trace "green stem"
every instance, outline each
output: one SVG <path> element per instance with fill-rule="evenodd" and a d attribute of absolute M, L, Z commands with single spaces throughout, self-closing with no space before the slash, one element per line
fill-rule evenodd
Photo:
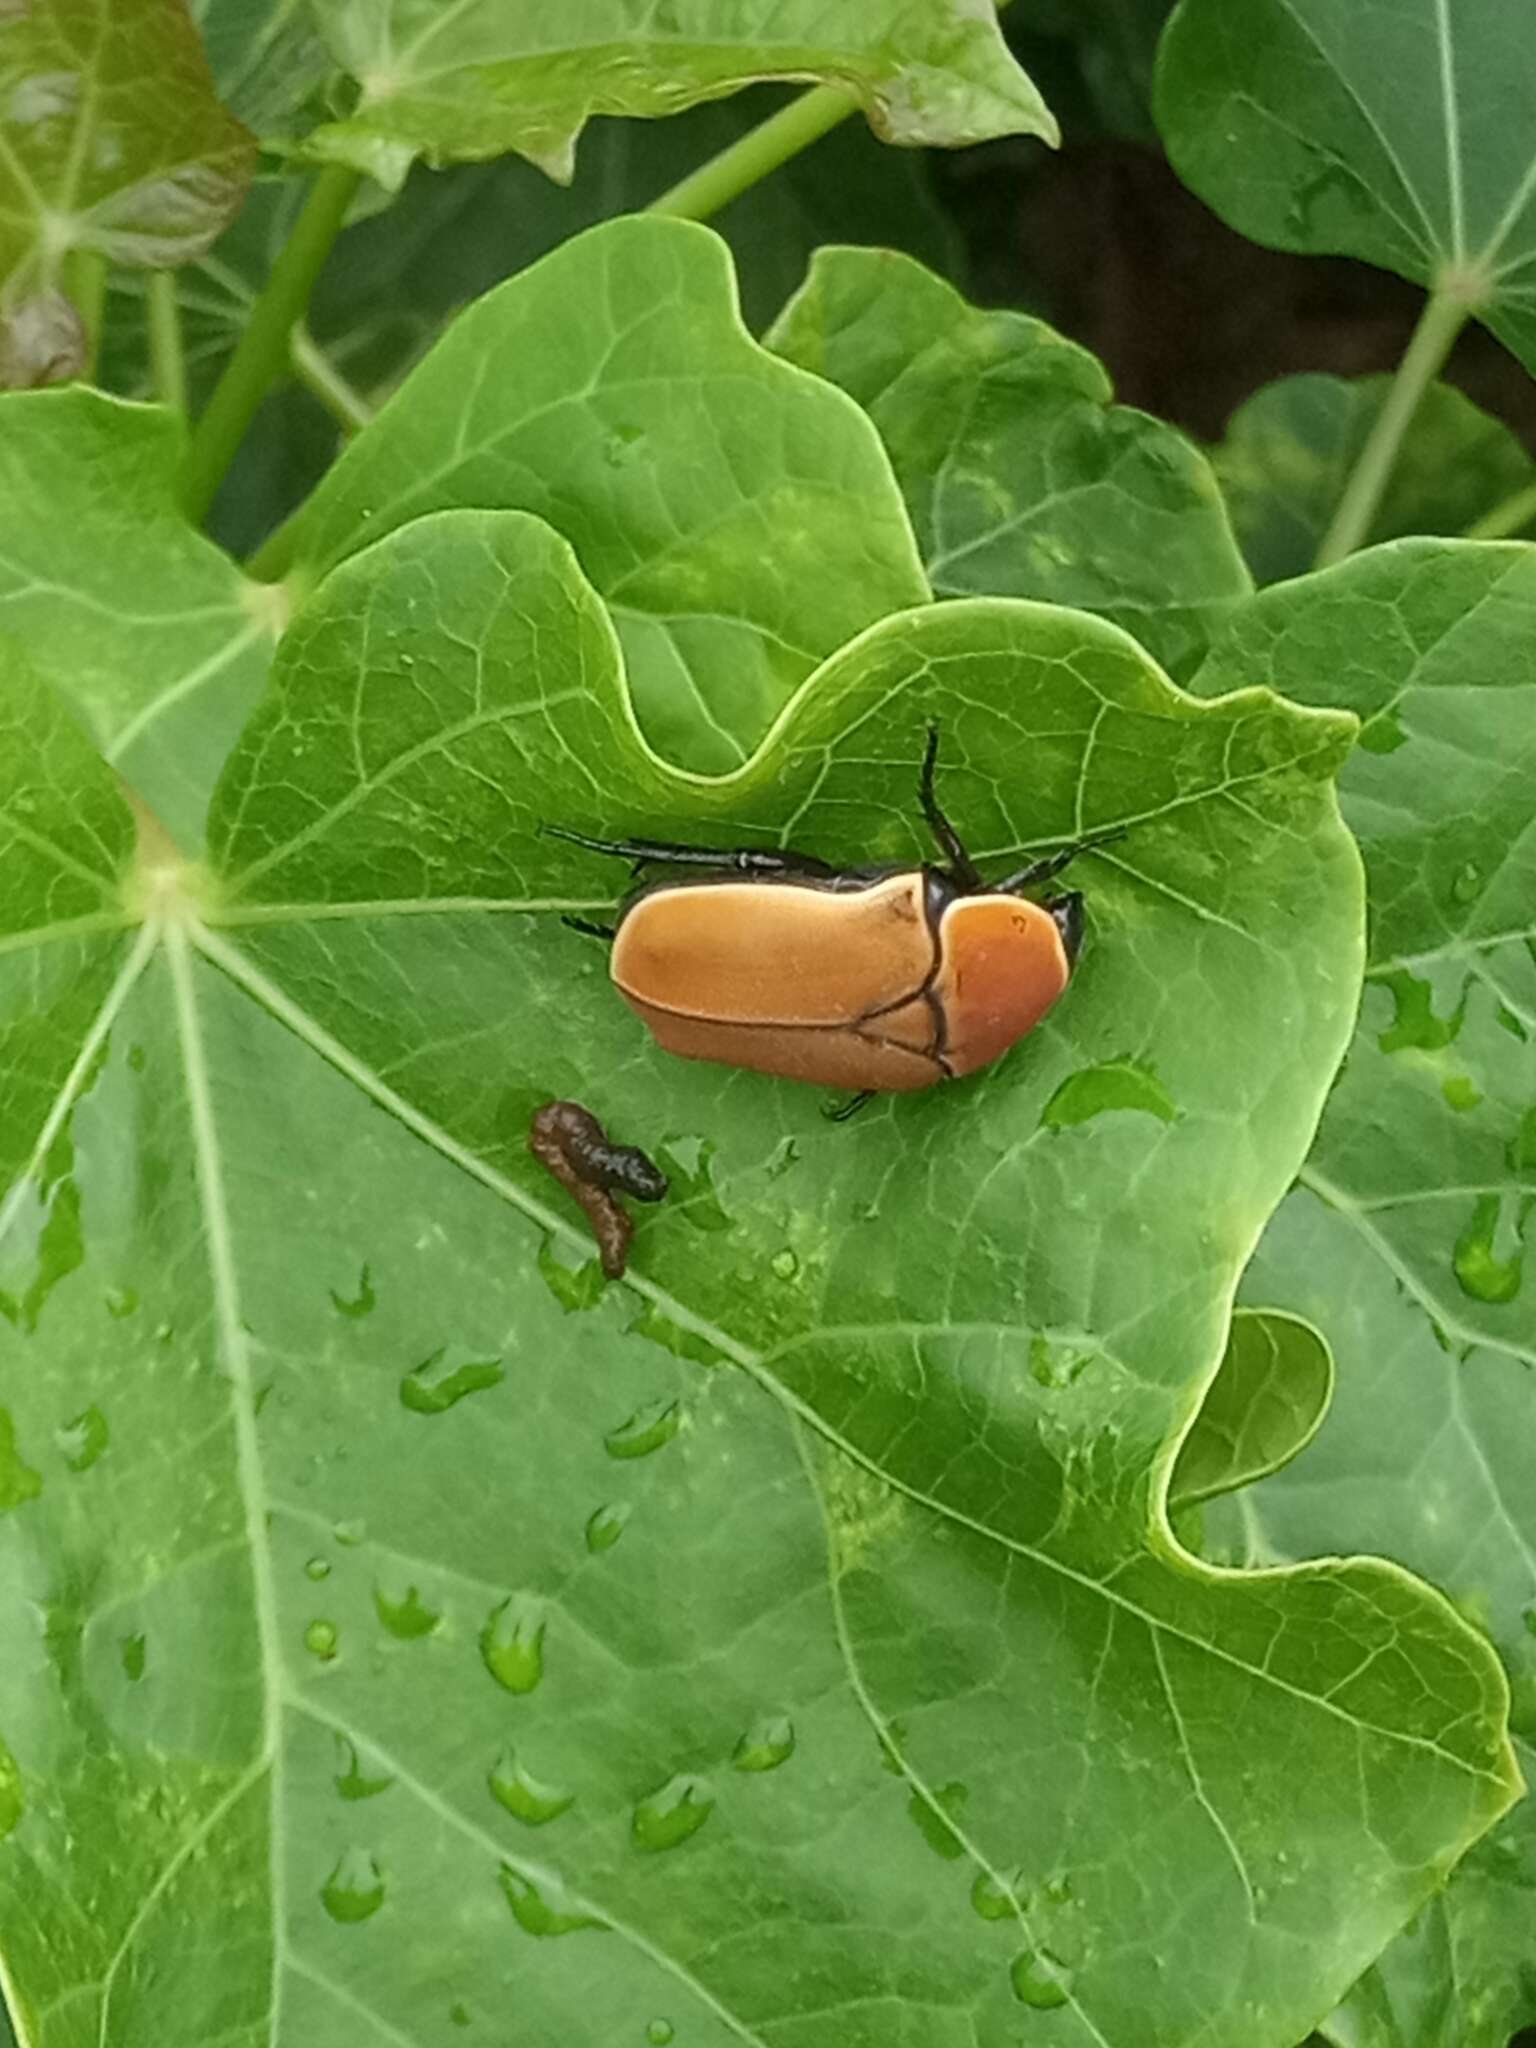
<path fill-rule="evenodd" d="M 651 202 L 646 212 L 704 221 L 858 110 L 858 102 L 846 91 L 822 85 L 805 92 Z"/>
<path fill-rule="evenodd" d="M 291 346 L 293 372 L 297 381 L 325 407 L 348 433 L 359 431 L 371 422 L 373 410 L 315 341 L 302 321 L 293 330 Z"/>
<path fill-rule="evenodd" d="M 1536 518 L 1536 481 L 1503 499 L 1488 513 L 1466 530 L 1466 538 L 1476 540 L 1495 540 L 1517 535 Z"/>
<path fill-rule="evenodd" d="M 95 376 L 106 296 L 107 267 L 106 258 L 93 250 L 78 247 L 68 251 L 63 260 L 63 286 L 80 318 L 85 339 L 84 357 L 79 375 L 83 381 L 92 381 Z"/>
<path fill-rule="evenodd" d="M 154 389 L 162 403 L 184 414 L 187 409 L 187 386 L 179 307 L 177 273 L 172 270 L 152 270 L 146 276 L 146 299 L 149 349 Z"/>
<path fill-rule="evenodd" d="M 1428 299 L 1392 383 L 1385 402 L 1365 442 L 1317 554 L 1315 566 L 1321 568 L 1340 562 L 1365 542 L 1406 433 L 1424 395 L 1443 364 L 1459 332 L 1474 308 L 1460 295 L 1433 293 Z"/>
<path fill-rule="evenodd" d="M 303 313 L 317 277 L 342 226 L 362 174 L 347 166 L 331 164 L 319 173 L 289 237 L 252 308 L 245 331 L 194 430 L 183 480 L 183 502 L 189 517 L 198 522 L 204 517 L 264 396 L 289 366 L 292 329 Z"/>

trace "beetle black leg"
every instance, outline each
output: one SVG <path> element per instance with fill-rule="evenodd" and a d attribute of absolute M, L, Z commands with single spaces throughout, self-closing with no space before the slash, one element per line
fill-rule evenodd
<path fill-rule="evenodd" d="M 956 880 L 967 893 L 977 893 L 983 886 L 981 878 L 953 825 L 938 805 L 934 789 L 934 775 L 939 743 L 939 726 L 933 723 L 929 728 L 919 783 L 920 802 L 926 821 Z"/>
<path fill-rule="evenodd" d="M 608 841 L 546 823 L 539 828 L 542 836 L 557 838 L 600 853 L 627 859 L 639 866 L 650 863 L 701 867 L 747 875 L 831 877 L 839 871 L 819 859 L 787 850 L 761 849 L 711 849 L 668 842 L 636 839 Z"/>
<path fill-rule="evenodd" d="M 576 932 L 611 942 L 617 935 L 617 927 L 599 923 L 570 915 L 562 915 L 561 922 L 566 926 Z"/>
<path fill-rule="evenodd" d="M 1013 893 L 1036 886 L 1051 879 L 1080 855 L 1125 838 L 1126 827 L 1116 827 L 1071 843 L 991 885 L 988 893 Z"/>
<path fill-rule="evenodd" d="M 877 1091 L 872 1089 L 865 1089 L 855 1094 L 845 1102 L 835 1107 L 823 1107 L 822 1114 L 829 1122 L 842 1123 L 848 1121 L 872 1100 Z"/>
<path fill-rule="evenodd" d="M 1084 931 L 1083 896 L 1077 892 L 1071 892 L 1046 899 L 1042 906 L 1056 924 L 1069 965 L 1074 967 L 1080 950 Z"/>

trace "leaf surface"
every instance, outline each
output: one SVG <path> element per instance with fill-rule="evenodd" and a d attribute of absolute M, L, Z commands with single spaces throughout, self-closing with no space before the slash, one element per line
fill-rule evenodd
<path fill-rule="evenodd" d="M 1265 584 L 1304 574 L 1311 566 L 1390 385 L 1386 377 L 1351 379 L 1307 374 L 1278 380 L 1258 392 L 1235 411 L 1212 461 L 1238 537 L 1257 582 Z M 1408 535 L 1459 536 L 1506 498 L 1533 482 L 1536 466 L 1509 428 L 1476 406 L 1453 386 L 1432 383 L 1404 436 L 1368 539 L 1377 542 Z"/>
<path fill-rule="evenodd" d="M 711 231 L 678 221 L 630 218 L 589 231 L 476 303 L 455 324 L 336 464 L 298 519 L 298 560 L 320 569 L 422 513 L 447 505 L 516 508 L 546 516 L 570 541 L 613 616 L 623 643 L 639 720 L 651 743 L 691 769 L 720 770 L 740 765 L 795 688 L 825 656 L 867 625 L 928 595 L 901 498 L 872 425 L 847 398 L 762 351 L 741 328 L 728 253 Z"/>
<path fill-rule="evenodd" d="M 1111 386 L 1099 361 L 1040 322 L 1016 313 L 981 311 L 916 262 L 891 252 L 842 248 L 817 251 L 807 280 L 767 337 L 771 348 L 847 390 L 874 419 L 903 488 L 932 586 L 941 597 L 987 593 L 1043 599 L 1097 612 L 1126 627 L 1176 675 L 1195 666 L 1216 624 L 1251 588 L 1207 462 L 1182 434 L 1145 414 L 1110 404 Z"/>
<path fill-rule="evenodd" d="M 1389 7 L 1361 5 L 1358 0 L 1181 0 L 1160 46 L 1157 117 L 1171 159 L 1183 180 L 1239 231 L 1270 247 L 1362 257 L 1465 302 L 1527 365 L 1536 370 L 1536 163 L 1530 140 L 1536 117 L 1536 46 L 1525 11 L 1476 0 L 1397 0 Z"/>
<path fill-rule="evenodd" d="M 212 805 L 208 874 L 145 861 L 130 896 L 150 917 L 55 1124 L 0 1272 L 12 1295 L 48 1277 L 33 1331 L 2 1327 L 13 1457 L 38 1483 L 0 1517 L 0 1716 L 20 1802 L 0 1862 L 10 1971 L 34 2042 L 380 2039 L 478 2022 L 592 2048 L 630 2037 L 807 2048 L 1002 2048 L 1042 2012 L 1061 2041 L 1155 2048 L 1206 2039 L 1211 2010 L 1242 2014 L 1242 2043 L 1287 2048 L 1511 1797 L 1500 1672 L 1478 1635 L 1396 1567 L 1362 1560 L 1257 1576 L 1214 1574 L 1171 1541 L 1161 1477 L 1221 1355 L 1234 1279 L 1305 1150 L 1356 1002 L 1360 875 L 1331 792 L 1350 723 L 1250 691 L 1205 706 L 1179 695 L 1119 630 L 1083 615 L 1002 599 L 927 607 L 880 622 L 819 668 L 761 755 L 714 783 L 675 776 L 636 737 L 611 620 L 567 543 L 526 513 L 465 511 L 418 518 L 336 568 L 303 608 Z M 911 859 L 914 764 L 930 717 L 943 727 L 942 797 L 988 863 L 1118 820 L 1128 838 L 1077 865 L 1091 926 L 1074 984 L 1045 1026 L 984 1075 L 828 1125 L 812 1090 L 662 1056 L 557 909 L 600 906 L 623 876 L 534 832 L 540 820 Z M 628 1281 L 603 1291 L 584 1224 L 525 1149 L 533 1106 L 573 1094 L 667 1166 L 673 1193 L 640 1219 Z M 65 817 L 106 775 L 19 757 L 38 816 Z M 1171 1116 L 1094 1085 L 1132 1060 L 1157 1077 Z M 0 955 L 24 1004 L 35 948 Z"/>
<path fill-rule="evenodd" d="M 1402 541 L 1264 595 L 1240 617 L 1200 677 L 1202 690 L 1254 679 L 1363 717 L 1362 744 L 1342 772 L 1342 798 L 1367 859 L 1372 930 L 1370 974 L 1356 1037 L 1300 1183 L 1267 1229 L 1243 1290 L 1306 1316 L 1326 1335 L 1338 1365 L 1338 1394 L 1315 1444 L 1293 1466 L 1244 1495 L 1241 1524 L 1211 1522 L 1226 1556 L 1251 1562 L 1335 1553 L 1368 1541 L 1433 1579 L 1496 1640 L 1512 1679 L 1513 1721 L 1528 1774 L 1536 1731 L 1536 1502 L 1531 1460 L 1536 1287 L 1525 1248 L 1536 1203 L 1536 834 L 1529 795 L 1536 772 L 1536 550 L 1526 545 Z M 1352 1999 L 1341 2038 L 1377 2048 L 1400 2041 L 1496 2048 L 1534 2019 L 1536 1842 L 1528 1799 L 1459 1869 L 1445 1894 Z"/>
<path fill-rule="evenodd" d="M 79 390 L 0 395 L 0 633 L 25 643 L 32 663 L 65 695 L 107 759 L 121 770 L 186 846 L 198 845 L 209 795 L 230 746 L 264 684 L 282 608 L 279 596 L 247 581 L 220 551 L 188 526 L 176 495 L 183 434 L 170 414 Z"/>
<path fill-rule="evenodd" d="M 1333 1368 L 1328 1348 L 1315 1329 L 1298 1318 L 1271 1311 L 1244 1309 L 1235 1312 L 1221 1367 L 1208 1388 L 1202 1408 L 1182 1444 L 1170 1488 L 1170 1506 L 1176 1510 L 1253 1483 L 1291 1461 L 1317 1433 L 1333 1393 Z"/>
<path fill-rule="evenodd" d="M 84 357 L 78 314 L 61 288 L 62 260 L 73 250 L 88 251 L 114 263 L 167 267 L 186 261 L 208 246 L 239 205 L 254 165 L 254 142 L 216 98 L 197 33 L 180 0 L 144 0 L 130 8 L 106 8 L 97 0 L 30 0 L 7 8 L 0 40 L 0 375 L 0 386 L 29 386 L 74 376 Z"/>
<path fill-rule="evenodd" d="M 564 183 L 571 175 L 576 138 L 591 115 L 659 116 L 765 79 L 832 83 L 847 88 L 888 141 L 951 146 L 1020 131 L 1056 140 L 1056 127 L 1037 90 L 1008 53 L 992 9 L 950 0 L 682 0 L 659 8 L 649 0 L 570 0 L 553 10 L 542 0 L 466 0 L 446 9 L 433 0 L 315 0 L 315 18 L 339 63 L 361 87 L 357 108 L 308 136 L 310 152 L 356 164 L 392 187 L 418 155 L 433 164 L 518 151 Z"/>

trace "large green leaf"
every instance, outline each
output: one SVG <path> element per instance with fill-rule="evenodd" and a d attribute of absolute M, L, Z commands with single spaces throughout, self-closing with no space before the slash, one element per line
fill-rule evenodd
<path fill-rule="evenodd" d="M 564 182 L 571 174 L 576 138 L 592 115 L 659 116 L 763 79 L 821 81 L 845 87 L 863 106 L 878 131 L 891 141 L 953 145 L 1016 132 L 1057 137 L 1051 114 L 1004 44 L 991 5 L 965 0 L 675 0 L 661 8 L 646 0 L 459 0 L 314 0 L 315 17 L 337 59 L 361 89 L 356 109 L 308 135 L 308 152 L 353 163 L 394 186 L 417 155 L 434 164 L 518 151 Z"/>
<path fill-rule="evenodd" d="M 1161 45 L 1157 89 L 1157 116 L 1171 159 L 1184 180 L 1234 227 L 1266 245 L 1305 252 L 1350 254 L 1379 263 L 1463 302 L 1536 370 L 1536 161 L 1530 142 L 1536 115 L 1536 41 L 1526 7 L 1492 0 L 1398 0 L 1386 7 L 1353 0 L 1180 0 Z"/>
<path fill-rule="evenodd" d="M 1495 1637 L 1513 1679 L 1515 1730 L 1536 1740 L 1536 1395 L 1536 1289 L 1524 1250 L 1536 1197 L 1536 824 L 1536 549 L 1520 544 L 1401 542 L 1265 595 L 1242 614 L 1199 680 L 1213 691 L 1255 680 L 1364 717 L 1364 745 L 1343 771 L 1342 800 L 1367 856 L 1372 922 L 1370 979 L 1355 1041 L 1298 1188 L 1271 1223 L 1244 1284 L 1253 1300 L 1290 1306 L 1324 1332 L 1338 1361 L 1338 1395 L 1316 1443 L 1289 1469 L 1243 1496 L 1241 1521 L 1226 1530 L 1226 1554 L 1260 1562 L 1377 1546 L 1435 1580 Z M 1501 2048 L 1516 2025 L 1536 2021 L 1536 1833 L 1529 1802 L 1459 1870 L 1446 1895 L 1360 1992 L 1339 2038 L 1379 2048 Z"/>
<path fill-rule="evenodd" d="M 173 266 L 206 249 L 239 205 L 254 159 L 254 141 L 218 101 L 184 0 L 140 0 L 132 7 L 106 7 L 101 0 L 28 0 L 5 7 L 0 26 L 0 386 L 29 386 L 75 375 L 83 360 L 83 333 L 77 312 L 62 289 L 62 265 L 72 250 L 88 251 L 117 263 Z"/>
<path fill-rule="evenodd" d="M 953 288 L 909 259 L 892 253 L 843 248 L 818 251 L 805 285 L 768 336 L 770 347 L 846 389 L 874 418 L 903 487 L 934 590 L 945 597 L 986 593 L 1038 598 L 1099 612 L 1128 628 L 1176 675 L 1195 666 L 1217 621 L 1252 589 L 1206 460 L 1179 432 L 1144 414 L 1110 404 L 1110 380 L 1095 358 L 1035 319 L 973 308 Z"/>
<path fill-rule="evenodd" d="M 629 218 L 589 231 L 484 298 L 463 315 L 337 463 L 302 514 L 294 541 L 301 563 L 322 567 L 432 508 L 468 505 L 524 509 L 548 518 L 572 543 L 618 625 L 642 727 L 654 745 L 690 767 L 719 770 L 740 764 L 795 688 L 823 658 L 866 625 L 929 594 L 898 490 L 870 421 L 844 396 L 765 353 L 741 328 L 728 252 L 712 231 L 674 220 Z"/>
<path fill-rule="evenodd" d="M 196 845 L 215 776 L 264 682 L 282 607 L 278 594 L 248 582 L 218 550 L 188 527 L 176 494 L 184 436 L 171 414 L 78 390 L 0 395 L 0 633 L 24 641 L 38 665 L 63 689 L 107 759 L 117 765 L 188 845 Z"/>
<path fill-rule="evenodd" d="M 412 521 L 336 568 L 303 608 L 213 804 L 206 873 L 147 850 L 128 893 L 148 920 L 52 1106 L 19 1110 L 39 1167 L 14 1193 L 3 1281 L 33 1318 L 3 1327 L 12 1501 L 0 1520 L 0 1729 L 14 1764 L 1 1924 L 32 2043 L 425 2039 L 458 2023 L 594 2048 L 629 2039 L 777 2048 L 998 2047 L 1041 2025 L 1063 2043 L 1152 2048 L 1209 2040 L 1212 2013 L 1235 2048 L 1290 2048 L 1511 1797 L 1502 1676 L 1480 1637 L 1399 1568 L 1359 1559 L 1252 1577 L 1214 1573 L 1174 1545 L 1160 1504 L 1174 1448 L 1221 1356 L 1234 1279 L 1308 1142 L 1356 1003 L 1360 873 L 1331 791 L 1351 723 L 1250 690 L 1204 706 L 1178 694 L 1125 635 L 1086 616 L 1004 599 L 931 606 L 880 622 L 819 669 L 757 758 L 712 784 L 671 775 L 637 740 L 608 613 L 561 538 L 519 512 L 449 512 Z M 988 861 L 1119 820 L 1126 840 L 1077 865 L 1091 926 L 1074 985 L 1043 1028 L 983 1076 L 828 1125 L 807 1088 L 668 1059 L 613 995 L 596 948 L 553 914 L 613 890 L 611 865 L 534 835 L 539 820 L 812 845 L 833 855 L 915 855 L 912 769 L 930 718 L 944 730 L 943 799 Z M 584 1225 L 526 1152 L 529 1111 L 571 1093 L 668 1164 L 672 1197 L 641 1221 L 627 1284 L 602 1291 Z M 16 755 L 31 833 L 109 800 L 107 772 Z M 0 957 L 23 1010 L 47 950 L 36 933 Z M 1095 1080 L 1132 1062 L 1159 1084 L 1162 1114 Z M 37 885 L 6 882 L 11 922 L 32 923 Z"/>
<path fill-rule="evenodd" d="M 1309 571 L 1391 383 L 1385 376 L 1350 380 L 1305 374 L 1281 379 L 1259 391 L 1234 413 L 1212 461 L 1245 554 L 1260 584 L 1280 580 Z M 1449 385 L 1435 382 L 1426 392 L 1402 441 L 1368 538 L 1377 541 L 1408 535 L 1460 535 L 1536 476 L 1536 467 L 1512 431 Z"/>

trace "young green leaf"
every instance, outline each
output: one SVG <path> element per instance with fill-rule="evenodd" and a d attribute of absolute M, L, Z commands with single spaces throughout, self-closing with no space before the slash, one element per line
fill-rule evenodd
<path fill-rule="evenodd" d="M 1126 627 L 1176 675 L 1195 667 L 1217 622 L 1252 589 L 1206 460 L 1180 433 L 1142 413 L 1110 404 L 1111 386 L 1097 359 L 1037 321 L 1015 313 L 980 311 L 919 264 L 890 252 L 837 248 L 818 251 L 805 283 L 766 339 L 778 353 L 841 386 L 867 410 L 880 432 L 908 503 L 930 581 L 939 596 L 993 594 L 1038 598 L 1100 613 Z"/>
<path fill-rule="evenodd" d="M 170 414 L 79 390 L 0 395 L 0 629 L 25 641 L 31 661 L 66 697 L 108 761 L 120 769 L 185 846 L 197 846 L 209 793 L 230 746 L 263 686 L 282 607 L 273 594 L 247 581 L 217 548 L 189 528 L 178 504 L 175 483 L 185 441 Z"/>
<path fill-rule="evenodd" d="M 460 505 L 535 511 L 564 533 L 607 605 L 623 644 L 638 717 L 650 743 L 687 767 L 717 771 L 741 764 L 796 687 L 836 647 L 874 621 L 929 595 L 899 492 L 870 421 L 845 397 L 763 351 L 740 326 L 728 250 L 710 230 L 677 221 L 628 217 L 580 236 L 480 301 L 461 317 L 333 468 L 301 515 L 293 540 L 300 563 L 320 569 L 426 511 Z"/>
<path fill-rule="evenodd" d="M 659 116 L 762 79 L 824 81 L 847 88 L 887 140 L 948 146 L 1016 132 L 1056 139 L 1056 126 L 1034 86 L 1010 56 L 992 11 L 958 0 L 770 0 L 685 0 L 660 10 L 649 0 L 586 0 L 554 9 L 544 0 L 467 0 L 446 11 L 437 0 L 315 0 L 315 18 L 338 61 L 361 88 L 356 109 L 311 133 L 306 147 L 315 155 L 353 164 L 395 187 L 418 155 L 435 164 L 518 151 L 563 183 L 571 177 L 576 139 L 592 115 Z"/>
<path fill-rule="evenodd" d="M 31 0 L 19 9 L 7 6 L 0 41 L 0 106 L 4 107 L 5 145 L 0 154 L 0 385 L 13 387 L 58 382 L 78 373 L 88 354 L 80 313 L 63 291 L 62 264 L 71 251 L 86 251 L 113 263 L 164 267 L 184 262 L 207 248 L 240 204 L 254 164 L 254 141 L 216 98 L 200 42 L 182 0 L 151 0 L 105 12 L 99 0 Z"/>
<path fill-rule="evenodd" d="M 1536 104 L 1536 41 L 1525 9 L 1471 0 L 1397 0 L 1390 8 L 1361 5 L 1359 0 L 1180 0 L 1161 46 L 1157 87 L 1158 123 L 1178 174 L 1237 230 L 1267 245 L 1306 252 L 1352 254 L 1395 270 L 1474 312 L 1536 370 L 1536 163 L 1531 150 L 1531 113 Z"/>
<path fill-rule="evenodd" d="M 25 1800 L 0 1861 L 11 1976 L 29 2022 L 267 2032 L 297 2043 L 379 2011 L 410 2032 L 504 2010 L 509 1967 L 531 2036 L 606 2043 L 664 2013 L 679 2037 L 847 2048 L 851 2006 L 952 2008 L 984 2048 L 1016 2039 L 1022 2000 L 1082 2041 L 1191 2042 L 1220 1995 L 1235 2048 L 1290 2042 L 1350 1982 L 1511 1796 L 1500 1675 L 1480 1637 L 1397 1568 L 1357 1560 L 1250 1579 L 1212 1573 L 1174 1546 L 1159 1504 L 1166 1457 L 1220 1358 L 1235 1275 L 1305 1150 L 1354 1010 L 1361 945 L 1359 870 L 1331 791 L 1351 722 L 1248 690 L 1208 705 L 1182 697 L 1114 626 L 1008 599 L 929 606 L 878 623 L 820 667 L 760 755 L 715 783 L 669 773 L 636 735 L 608 615 L 561 537 L 517 511 L 420 517 L 336 568 L 302 609 L 213 805 L 210 874 L 154 862 L 162 937 L 100 1059 L 69 1094 L 79 1246 L 7 1385 L 16 1453 L 40 1485 L 2 1517 L 0 1720 Z M 983 1076 L 827 1124 L 814 1090 L 665 1057 L 612 992 L 597 948 L 556 914 L 623 889 L 611 863 L 534 835 L 537 822 L 808 846 L 842 859 L 916 856 L 915 765 L 930 718 L 942 728 L 941 797 L 987 863 L 1115 822 L 1128 837 L 1075 866 L 1091 926 L 1073 986 L 1044 1026 Z M 569 1094 L 676 1169 L 674 1198 L 643 1215 L 624 1288 L 587 1289 L 592 1243 L 525 1149 L 530 1111 Z M 444 1346 L 503 1377 L 431 1412 L 400 1399 L 401 1380 Z M 511 1746 L 526 1781 L 570 1800 L 534 1828 L 493 1789 Z M 71 1423 L 90 1401 L 110 1433 L 83 1472 Z M 744 1736 L 775 1729 L 774 1768 L 736 1768 Z M 404 1588 L 433 1626 L 389 1628 Z M 782 1934 L 764 1933 L 764 1888 L 788 1902 Z"/>
<path fill-rule="evenodd" d="M 1308 572 L 1389 388 L 1389 379 L 1305 375 L 1281 379 L 1258 392 L 1234 413 L 1212 461 L 1237 534 L 1256 579 L 1264 585 Z M 1406 433 L 1369 537 L 1379 541 L 1405 535 L 1459 535 L 1536 477 L 1536 466 L 1509 428 L 1482 411 L 1453 386 L 1435 382 L 1426 393 Z"/>
<path fill-rule="evenodd" d="M 1536 956 L 1531 947 L 1536 874 L 1530 791 L 1536 778 L 1536 551 L 1527 546 L 1401 541 L 1263 595 L 1237 619 L 1199 678 L 1203 690 L 1259 678 L 1298 697 L 1353 710 L 1367 722 L 1342 778 L 1342 798 L 1367 858 L 1372 924 L 1370 979 L 1353 1047 L 1298 1187 L 1271 1222 L 1243 1286 L 1251 1300 L 1283 1304 L 1318 1325 L 1338 1361 L 1338 1394 L 1316 1442 L 1295 1466 L 1244 1495 L 1242 1534 L 1227 1530 L 1225 1553 L 1260 1562 L 1377 1547 L 1431 1577 L 1494 1637 L 1513 1680 L 1513 1724 L 1528 1775 L 1536 1758 L 1536 1491 L 1530 1483 L 1536 1279 L 1525 1245 L 1536 1206 Z M 1444 2038 L 1491 2048 L 1536 2016 L 1528 1991 L 1536 1961 L 1528 1903 L 1536 1871 L 1529 1802 L 1464 1867 L 1409 1949 L 1393 1953 L 1359 1999 L 1422 1999 L 1426 1949 L 1449 1940 L 1458 1961 L 1440 1974 L 1455 1992 Z"/>

